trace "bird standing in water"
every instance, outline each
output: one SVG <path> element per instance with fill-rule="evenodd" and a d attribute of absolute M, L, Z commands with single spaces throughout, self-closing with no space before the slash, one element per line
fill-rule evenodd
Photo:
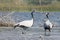
<path fill-rule="evenodd" d="M 49 13 L 46 13 L 47 20 L 46 18 L 44 21 L 44 29 L 46 33 L 46 30 L 50 30 L 48 31 L 51 32 L 51 30 L 54 25 L 50 22 L 49 18 L 48 14 L 49 16 Z"/>
<path fill-rule="evenodd" d="M 17 23 L 14 25 L 14 30 L 16 27 L 20 27 L 24 29 L 25 30 L 28 28 L 32 27 L 34 19 L 33 14 L 35 11 L 34 9 L 31 13 L 32 19 L 30 20 L 25 20 L 21 22 Z M 22 33 L 23 35 L 23 32 Z"/>

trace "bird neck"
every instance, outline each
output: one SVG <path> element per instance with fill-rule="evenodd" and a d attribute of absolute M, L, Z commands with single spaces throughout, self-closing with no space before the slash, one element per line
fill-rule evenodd
<path fill-rule="evenodd" d="M 34 17 L 32 17 L 32 21 L 34 22 Z"/>
<path fill-rule="evenodd" d="M 45 20 L 48 21 L 49 21 L 49 19 Z"/>
<path fill-rule="evenodd" d="M 31 16 L 32 16 L 32 19 L 34 25 L 34 21 L 33 12 Z"/>
<path fill-rule="evenodd" d="M 46 13 L 46 16 L 49 20 L 49 13 Z"/>
<path fill-rule="evenodd" d="M 33 17 L 31 21 L 33 22 L 34 25 L 34 22 Z"/>
<path fill-rule="evenodd" d="M 34 19 L 33 15 L 33 12 L 31 12 L 32 19 L 33 17 Z"/>
<path fill-rule="evenodd" d="M 48 15 L 45 16 L 49 19 Z"/>
<path fill-rule="evenodd" d="M 47 22 L 50 22 L 48 19 Z"/>
<path fill-rule="evenodd" d="M 32 18 L 35 18 L 33 16 L 32 14 Z"/>
<path fill-rule="evenodd" d="M 33 22 L 33 17 L 32 20 Z"/>

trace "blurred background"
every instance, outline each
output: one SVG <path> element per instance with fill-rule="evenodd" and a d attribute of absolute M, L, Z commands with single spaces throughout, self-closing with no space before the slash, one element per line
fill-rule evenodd
<path fill-rule="evenodd" d="M 21 11 L 31 11 L 31 9 L 36 9 L 38 11 L 60 11 L 60 0 L 0 0 L 0 10 L 7 11 L 14 11 L 12 10 Z"/>

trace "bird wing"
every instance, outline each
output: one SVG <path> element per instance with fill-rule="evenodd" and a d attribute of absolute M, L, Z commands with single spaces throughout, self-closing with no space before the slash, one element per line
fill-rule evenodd
<path fill-rule="evenodd" d="M 23 25 L 27 27 L 31 27 L 33 24 L 33 20 L 26 20 L 18 23 L 19 25 Z"/>
<path fill-rule="evenodd" d="M 49 25 L 51 29 L 53 25 L 53 24 L 49 21 Z"/>
<path fill-rule="evenodd" d="M 49 20 L 45 22 L 47 26 L 48 24 L 50 27 L 51 28 L 52 28 L 52 24 Z"/>

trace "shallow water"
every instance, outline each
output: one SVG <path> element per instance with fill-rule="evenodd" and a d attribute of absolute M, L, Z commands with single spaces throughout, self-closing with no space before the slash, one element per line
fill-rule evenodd
<path fill-rule="evenodd" d="M 44 16 L 46 15 L 41 12 L 35 12 L 34 15 L 34 25 L 30 28 L 28 28 L 25 32 L 25 34 L 22 34 L 22 31 L 25 31 L 21 29 L 23 28 L 19 28 L 13 29 L 13 27 L 1 27 L 0 30 L 0 40 L 41 40 L 40 36 L 43 36 L 41 37 L 45 40 L 60 40 L 60 12 L 50 12 L 49 18 L 51 22 L 55 24 L 57 27 L 53 27 L 52 31 L 51 31 L 50 35 L 45 36 L 45 34 L 43 33 L 45 33 L 43 28 L 43 19 L 47 18 Z M 30 12 L 15 12 L 15 13 L 11 15 L 11 19 L 13 19 L 16 23 L 24 20 L 30 20 L 31 18 Z M 0 14 L 3 15 L 1 13 L 5 14 L 4 13 L 4 12 L 1 12 Z M 48 30 L 47 33 L 48 34 L 49 34 Z M 7 13 L 8 13 L 10 12 L 5 12 Z M 6 13 L 5 15 L 7 15 Z M 41 25 L 42 27 L 40 27 Z"/>

